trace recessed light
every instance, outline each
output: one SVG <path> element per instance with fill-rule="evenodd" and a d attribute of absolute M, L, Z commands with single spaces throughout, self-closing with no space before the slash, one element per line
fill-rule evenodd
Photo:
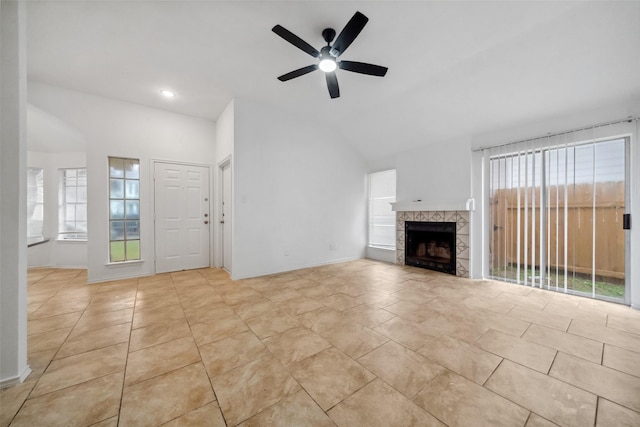
<path fill-rule="evenodd" d="M 163 96 L 167 98 L 171 98 L 175 97 L 175 93 L 169 90 L 161 90 L 160 92 Z"/>

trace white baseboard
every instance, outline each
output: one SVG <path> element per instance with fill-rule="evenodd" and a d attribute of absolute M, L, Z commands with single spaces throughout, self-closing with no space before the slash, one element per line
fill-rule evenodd
<path fill-rule="evenodd" d="M 240 276 L 235 276 L 231 275 L 231 280 L 239 280 L 270 275 L 294 271 L 309 268 L 317 267 L 334 264 L 357 260 L 362 258 L 360 257 L 346 257 L 344 258 L 338 259 L 316 263 L 302 264 L 298 265 L 294 265 L 285 269 L 280 269 L 272 270 Z"/>
<path fill-rule="evenodd" d="M 130 279 L 134 279 L 151 276 L 155 275 L 156 273 L 143 272 L 138 274 L 125 275 L 113 277 L 104 277 L 97 279 L 87 280 L 87 284 L 91 285 L 94 284 L 104 283 L 114 281 Z"/>
<path fill-rule="evenodd" d="M 0 379 L 0 389 L 8 388 L 21 383 L 25 380 L 32 371 L 28 365 L 27 365 L 21 374 L 21 375 L 4 379 Z"/>

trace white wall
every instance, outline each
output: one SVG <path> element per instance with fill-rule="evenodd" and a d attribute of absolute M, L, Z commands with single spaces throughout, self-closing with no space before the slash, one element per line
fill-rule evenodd
<path fill-rule="evenodd" d="M 631 165 L 630 170 L 630 210 L 632 217 L 632 229 L 627 232 L 629 236 L 630 263 L 629 268 L 629 276 L 627 280 L 630 284 L 630 303 L 633 308 L 640 310 L 640 121 L 636 119 L 634 132 L 631 144 L 630 161 Z"/>
<path fill-rule="evenodd" d="M 221 206 L 222 204 L 222 183 L 220 166 L 228 160 L 233 173 L 233 158 L 234 144 L 235 120 L 234 99 L 227 106 L 223 112 L 216 121 L 216 166 L 213 173 L 214 179 L 214 203 L 212 221 L 216 224 L 213 243 L 214 251 L 214 266 L 218 267 L 222 267 L 222 253 L 223 249 L 222 244 L 223 224 L 219 223 L 222 218 Z M 233 221 L 233 192 L 231 198 L 232 202 L 230 207 L 232 214 L 229 220 Z M 226 268 L 229 268 L 230 262 L 226 262 Z M 232 240 L 233 242 L 233 236 L 226 236 Z"/>
<path fill-rule="evenodd" d="M 366 243 L 366 169 L 363 159 L 331 133 L 330 129 L 244 99 L 235 99 L 234 171 L 233 266 L 232 278 L 242 278 L 318 265 L 363 257 Z"/>
<path fill-rule="evenodd" d="M 59 170 L 65 168 L 79 168 L 86 167 L 86 154 L 82 152 L 72 152 L 46 153 L 29 151 L 27 162 L 29 167 L 38 167 L 43 169 L 44 175 L 44 229 L 43 234 L 45 238 L 52 238 L 49 242 L 28 248 L 28 267 L 81 268 L 86 270 L 88 258 L 86 241 L 71 241 L 57 240 L 58 224 L 58 204 Z"/>
<path fill-rule="evenodd" d="M 442 210 L 437 206 L 460 205 L 464 206 L 471 193 L 471 158 L 470 139 L 447 141 L 431 143 L 425 147 L 398 154 L 396 158 L 397 180 L 397 191 L 396 198 L 399 203 L 410 202 L 421 200 L 428 205 L 426 210 L 432 209 L 428 207 L 431 202 L 434 206 L 433 210 Z"/>
<path fill-rule="evenodd" d="M 26 14 L 24 2 L 9 2 L 1 1 L 0 6 L 0 303 L 0 389 L 25 380 L 30 371 L 27 361 L 27 279 L 26 202 L 27 188 L 26 184 L 27 162 L 26 113 L 27 105 L 26 70 Z"/>
<path fill-rule="evenodd" d="M 147 275 L 154 272 L 154 249 L 152 160 L 163 160 L 210 165 L 215 162 L 215 124 L 211 121 L 186 116 L 46 85 L 35 82 L 29 82 L 29 101 L 36 107 L 56 117 L 81 132 L 86 144 L 89 203 L 88 208 L 88 276 L 90 283 L 120 278 Z M 128 264 L 124 263 L 108 265 L 108 160 L 109 156 L 136 158 L 140 160 L 141 180 L 140 186 L 141 200 L 141 242 L 142 262 Z"/>
<path fill-rule="evenodd" d="M 235 116 L 234 104 L 234 100 L 232 100 L 221 114 L 216 121 L 216 152 L 217 162 L 221 162 L 231 156 L 234 150 L 234 138 L 235 124 L 234 120 Z"/>
<path fill-rule="evenodd" d="M 465 208 L 467 200 L 471 197 L 471 157 L 470 138 L 428 143 L 422 147 L 400 153 L 392 158 L 376 159 L 368 164 L 369 173 L 387 169 L 396 169 L 397 176 L 396 191 L 396 202 L 411 205 L 414 201 L 421 206 L 421 210 L 460 210 Z M 368 247 L 366 255 L 370 258 L 390 262 L 395 262 L 395 252 L 387 251 Z"/>

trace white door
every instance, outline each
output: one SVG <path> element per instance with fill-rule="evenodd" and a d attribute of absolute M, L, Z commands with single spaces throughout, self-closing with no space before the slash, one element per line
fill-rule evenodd
<path fill-rule="evenodd" d="M 222 225 L 222 245 L 223 249 L 222 254 L 222 267 L 230 273 L 232 266 L 231 247 L 232 240 L 231 236 L 232 232 L 231 197 L 232 192 L 231 181 L 231 166 L 229 162 L 222 166 L 222 199 L 221 216 L 220 221 Z"/>
<path fill-rule="evenodd" d="M 154 169 L 155 193 L 155 235 L 156 257 L 156 273 L 210 267 L 209 242 L 209 205 L 209 167 L 170 163 L 156 162 Z"/>

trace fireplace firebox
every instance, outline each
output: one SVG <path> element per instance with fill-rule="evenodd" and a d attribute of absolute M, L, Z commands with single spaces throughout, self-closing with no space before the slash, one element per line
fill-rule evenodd
<path fill-rule="evenodd" d="M 405 264 L 447 273 L 456 275 L 456 222 L 425 222 L 405 221 Z"/>

